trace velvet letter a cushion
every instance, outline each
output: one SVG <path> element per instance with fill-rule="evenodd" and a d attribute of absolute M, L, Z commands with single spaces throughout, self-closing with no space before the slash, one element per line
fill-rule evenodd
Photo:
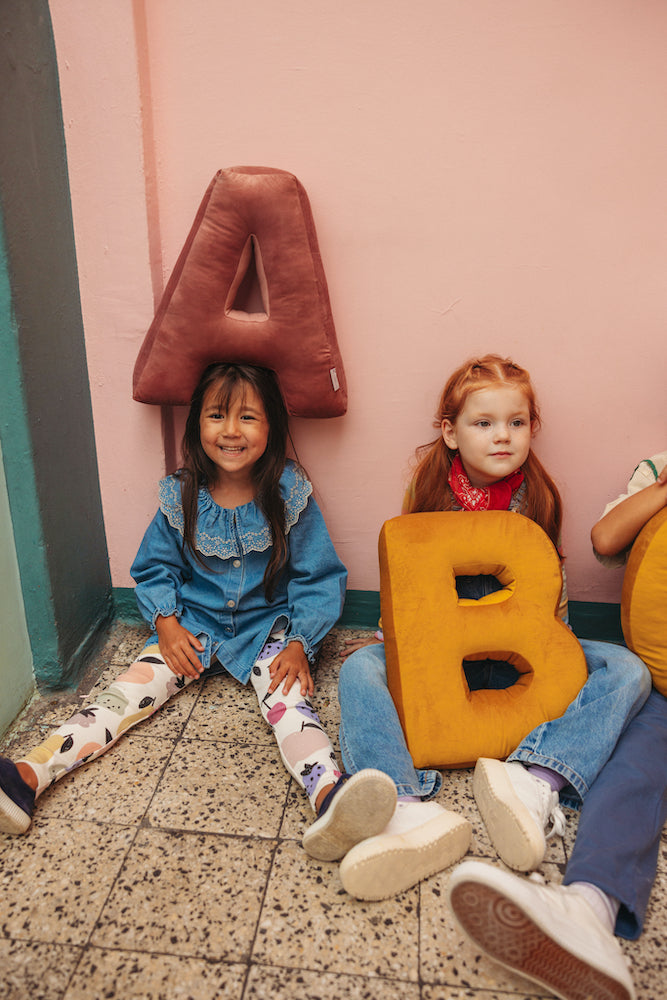
<path fill-rule="evenodd" d="M 290 414 L 305 417 L 332 417 L 344 414 L 347 406 L 346 382 L 330 306 L 328 291 L 309 202 L 304 188 L 293 174 L 272 168 L 244 166 L 220 170 L 209 185 L 137 359 L 134 372 L 133 398 L 146 403 L 187 405 L 203 369 L 213 361 L 245 361 L 276 371 Z"/>
<path fill-rule="evenodd" d="M 558 556 L 547 534 L 530 519 L 510 511 L 420 513 L 400 516 L 384 523 L 379 542 L 382 617 L 389 685 L 415 766 L 443 768 L 472 765 L 480 756 L 505 758 L 536 725 L 562 714 L 588 678 L 582 646 L 556 613 L 563 584 Z M 502 690 L 469 690 L 463 667 L 464 659 L 476 660 L 489 658 L 511 662 L 521 675 L 512 687 Z M 504 588 L 478 601 L 459 599 L 456 589 L 457 575 L 494 574 Z"/>
<path fill-rule="evenodd" d="M 621 605 L 621 622 L 627 646 L 645 662 L 651 672 L 654 686 L 667 698 L 667 507 L 649 520 L 637 537 L 631 550 L 624 578 Z"/>

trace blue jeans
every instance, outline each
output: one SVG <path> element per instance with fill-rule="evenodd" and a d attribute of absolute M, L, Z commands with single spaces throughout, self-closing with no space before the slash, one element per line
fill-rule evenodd
<path fill-rule="evenodd" d="M 578 809 L 604 765 L 611 755 L 621 734 L 646 701 L 651 691 L 651 676 L 643 661 L 622 645 L 581 639 L 589 674 L 588 679 L 563 716 L 538 726 L 528 734 L 508 759 L 544 766 L 564 776 L 569 783 L 560 794 L 562 803 Z"/>
<path fill-rule="evenodd" d="M 667 819 L 667 699 L 654 688 L 642 709 L 629 724 L 619 740 L 613 753 L 588 792 L 582 809 L 574 849 L 566 870 L 564 885 L 580 880 L 592 883 L 621 902 L 615 929 L 617 935 L 634 941 L 641 934 L 648 900 L 654 880 L 662 829 Z"/>
<path fill-rule="evenodd" d="M 353 773 L 364 768 L 376 768 L 385 772 L 395 781 L 399 795 L 414 795 L 427 799 L 433 797 L 442 786 L 442 776 L 438 770 L 416 770 L 412 761 L 394 703 L 388 689 L 384 645 L 378 644 L 363 648 L 350 656 L 343 665 L 339 677 L 339 700 L 341 708 L 340 742 L 342 759 L 346 771 Z M 484 660 L 466 666 L 466 676 L 470 689 L 510 687 L 516 680 L 519 674 L 512 665 L 502 661 Z M 456 585 L 459 597 L 476 599 L 499 590 L 502 586 L 493 575 L 457 576 Z M 369 728 L 368 719 L 373 719 L 373 729 Z"/>
<path fill-rule="evenodd" d="M 583 645 L 590 677 L 562 717 L 537 726 L 507 759 L 539 764 L 565 776 L 570 783 L 561 795 L 565 804 L 579 805 L 612 752 L 621 733 L 646 700 L 651 689 L 650 675 L 643 662 L 626 648 L 612 644 L 583 640 Z M 442 785 L 442 776 L 437 770 L 416 770 L 411 759 L 397 712 L 387 686 L 384 644 L 361 648 L 344 662 L 339 677 L 339 699 L 341 710 L 340 742 L 344 768 L 351 773 L 367 767 L 378 768 L 393 777 L 399 794 L 431 798 Z"/>

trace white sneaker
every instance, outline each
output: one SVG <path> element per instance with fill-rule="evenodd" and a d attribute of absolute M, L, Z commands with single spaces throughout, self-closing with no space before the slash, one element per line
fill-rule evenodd
<path fill-rule="evenodd" d="M 465 861 L 452 873 L 448 889 L 449 904 L 461 928 L 484 953 L 507 968 L 517 972 L 551 991 L 563 1000 L 635 1000 L 635 993 L 627 961 L 613 935 L 599 920 L 584 897 L 567 887 L 541 884 L 540 876 L 535 874 L 526 879 L 477 861 Z"/>
<path fill-rule="evenodd" d="M 473 830 L 467 820 L 434 802 L 403 802 L 399 801 L 393 816 L 381 833 L 360 843 L 349 851 L 340 865 L 340 875 L 343 886 L 350 895 L 362 900 L 381 900 L 398 894 L 425 878 L 455 863 L 467 852 Z"/>
<path fill-rule="evenodd" d="M 345 774 L 329 794 L 330 800 L 318 817 L 305 832 L 302 842 L 303 849 L 313 858 L 326 861 L 337 860 L 344 856 L 351 847 L 383 829 L 395 809 L 397 794 L 395 783 L 386 773 L 373 769 L 364 769 L 351 776 Z"/>
<path fill-rule="evenodd" d="M 563 836 L 567 820 L 558 804 L 558 794 L 543 780 L 533 776 L 521 762 L 515 761 L 509 763 L 489 758 L 478 758 L 473 777 L 473 793 L 493 846 L 507 866 L 520 871 L 531 871 L 538 867 L 544 859 L 547 839 L 557 835 Z"/>

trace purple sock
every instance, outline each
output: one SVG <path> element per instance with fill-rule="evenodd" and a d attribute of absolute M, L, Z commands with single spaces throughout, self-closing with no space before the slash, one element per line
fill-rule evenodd
<path fill-rule="evenodd" d="M 548 768 L 543 767 L 539 765 L 530 764 L 526 766 L 532 775 L 548 783 L 553 791 L 559 792 L 569 783 L 567 778 L 556 772 Z"/>

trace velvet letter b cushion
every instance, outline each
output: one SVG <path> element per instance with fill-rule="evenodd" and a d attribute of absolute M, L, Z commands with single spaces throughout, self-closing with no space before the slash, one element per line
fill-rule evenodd
<path fill-rule="evenodd" d="M 305 190 L 293 174 L 272 168 L 245 166 L 220 170 L 209 185 L 134 366 L 133 399 L 146 403 L 187 405 L 204 368 L 213 361 L 243 361 L 275 370 L 290 414 L 305 417 L 332 417 L 344 414 L 347 406 L 346 383 L 310 206 Z"/>
<path fill-rule="evenodd" d="M 621 605 L 621 619 L 626 645 L 645 662 L 651 672 L 654 685 L 660 693 L 667 697 L 667 507 L 649 520 L 637 537 L 631 550 L 624 578 Z"/>
<path fill-rule="evenodd" d="M 481 756 L 506 758 L 538 723 L 561 716 L 587 679 L 587 669 L 581 645 L 556 613 L 563 584 L 558 556 L 547 534 L 530 519 L 510 511 L 420 513 L 400 516 L 384 523 L 379 542 L 382 618 L 389 685 L 415 766 L 440 768 L 470 766 Z M 491 658 L 511 662 L 521 675 L 512 687 L 502 690 L 469 690 L 462 661 Z M 459 599 L 456 589 L 457 575 L 494 574 L 504 589 L 477 601 Z"/>

